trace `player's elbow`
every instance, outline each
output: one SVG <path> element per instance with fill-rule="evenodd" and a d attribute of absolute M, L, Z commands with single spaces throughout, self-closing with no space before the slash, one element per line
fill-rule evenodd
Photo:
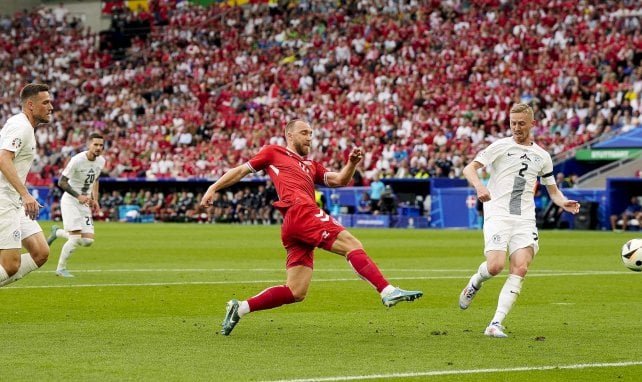
<path fill-rule="evenodd" d="M 344 187 L 348 185 L 349 181 L 350 180 L 340 180 L 342 181 L 338 181 L 331 185 L 331 187 Z"/>
<path fill-rule="evenodd" d="M 338 176 L 336 177 L 328 178 L 327 181 L 327 185 L 331 187 L 343 187 L 347 185 L 350 182 L 351 178 L 346 178 Z"/>

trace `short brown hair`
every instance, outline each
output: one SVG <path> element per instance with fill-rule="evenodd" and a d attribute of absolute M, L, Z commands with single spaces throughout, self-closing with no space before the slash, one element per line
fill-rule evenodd
<path fill-rule="evenodd" d="M 104 139 L 103 135 L 100 133 L 92 133 L 89 135 L 89 139 L 90 141 L 94 139 Z"/>
<path fill-rule="evenodd" d="M 22 104 L 29 99 L 35 96 L 41 92 L 49 91 L 49 86 L 44 84 L 30 83 L 22 88 L 20 95 L 20 103 Z"/>
<path fill-rule="evenodd" d="M 285 130 L 286 134 L 292 130 L 298 122 L 307 123 L 306 121 L 296 118 L 298 119 L 294 119 L 288 122 L 285 128 Z"/>
<path fill-rule="evenodd" d="M 531 106 L 525 103 L 517 103 L 512 106 L 512 107 L 510 111 L 511 115 L 513 113 L 527 113 L 531 120 L 535 119 L 534 118 L 534 114 L 533 110 Z"/>

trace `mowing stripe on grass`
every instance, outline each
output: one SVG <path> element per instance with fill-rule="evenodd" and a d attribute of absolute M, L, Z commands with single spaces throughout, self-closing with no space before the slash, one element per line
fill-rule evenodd
<path fill-rule="evenodd" d="M 84 269 L 73 270 L 74 273 L 115 273 L 166 272 L 283 272 L 285 268 L 138 268 L 134 269 Z M 476 270 L 472 269 L 419 269 L 415 268 L 411 269 L 381 268 L 384 272 L 404 272 L 415 273 L 419 272 L 434 273 L 444 273 L 449 272 L 470 274 Z M 355 273 L 350 267 L 340 268 L 341 269 L 323 268 L 315 269 L 315 273 L 324 272 L 344 272 Z M 555 274 L 568 273 L 569 271 L 555 270 L 546 270 L 541 269 L 529 271 L 529 275 L 534 274 L 544 274 L 548 273 Z M 590 274 L 597 274 L 632 273 L 626 270 L 624 271 L 570 271 L 571 272 L 594 272 Z M 32 274 L 49 274 L 42 270 Z"/>
<path fill-rule="evenodd" d="M 72 288 L 76 287 L 80 288 L 97 287 L 133 287 L 156 286 L 183 285 L 216 285 L 239 284 L 267 284 L 282 283 L 284 279 L 269 279 L 265 280 L 235 280 L 213 281 L 197 281 L 189 282 L 185 281 L 175 282 L 159 282 L 137 283 L 106 283 L 84 284 L 75 284 L 71 283 L 67 284 L 41 285 L 13 285 L 7 288 L 0 288 L 1 290 L 8 289 L 35 289 L 58 288 Z M 616 275 L 623 275 L 636 274 L 632 272 L 593 271 L 586 272 L 548 273 L 529 273 L 529 277 L 543 277 L 574 276 Z M 450 279 L 468 279 L 468 275 L 464 276 L 427 276 L 405 277 L 389 277 L 390 280 L 427 280 Z M 315 279 L 315 283 L 322 282 L 350 282 L 357 281 L 362 282 L 362 280 L 356 277 L 348 278 Z M 46 274 L 53 278 L 52 273 L 38 272 L 35 274 Z M 133 270 L 119 270 L 124 273 L 132 271 Z M 175 272 L 183 272 L 183 269 L 176 269 Z"/>
<path fill-rule="evenodd" d="M 411 378 L 433 376 L 472 374 L 491 373 L 497 373 L 531 371 L 565 370 L 572 369 L 599 368 L 616 367 L 637 366 L 642 365 L 642 361 L 622 361 L 624 362 L 602 363 L 591 363 L 568 365 L 534 366 L 530 367 L 497 368 L 481 369 L 448 370 L 419 372 L 381 374 L 353 376 L 345 376 L 325 377 L 305 379 L 293 379 L 270 381 L 271 382 L 319 382 L 342 381 L 365 380 L 374 379 L 397 378 Z"/>

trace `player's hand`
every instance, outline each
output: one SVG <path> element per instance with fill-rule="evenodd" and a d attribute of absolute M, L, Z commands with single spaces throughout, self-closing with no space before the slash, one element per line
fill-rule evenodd
<path fill-rule="evenodd" d="M 215 192 L 210 188 L 208 188 L 208 189 L 201 199 L 200 205 L 205 208 L 212 206 Z"/>
<path fill-rule="evenodd" d="M 489 190 L 484 186 L 483 186 L 476 190 L 478 199 L 482 202 L 486 202 L 491 200 L 491 196 Z"/>
<path fill-rule="evenodd" d="M 81 205 L 90 206 L 92 201 L 90 197 L 87 195 L 79 195 L 77 198 L 77 199 Z"/>
<path fill-rule="evenodd" d="M 349 160 L 352 164 L 356 165 L 357 164 L 361 161 L 363 157 L 363 153 L 361 149 L 361 148 L 357 147 L 353 148 L 349 156 Z"/>
<path fill-rule="evenodd" d="M 100 206 L 98 201 L 93 199 L 91 201 L 91 205 L 92 211 L 97 212 L 100 210 Z"/>
<path fill-rule="evenodd" d="M 43 207 L 43 206 L 39 204 L 37 200 L 35 200 L 31 194 L 27 194 L 22 197 L 22 201 L 26 216 L 33 220 L 37 219 L 39 215 L 39 209 Z"/>
<path fill-rule="evenodd" d="M 573 214 L 577 214 L 578 213 L 580 208 L 580 204 L 578 201 L 574 200 L 568 200 L 566 201 L 565 201 L 562 207 L 564 210 Z"/>

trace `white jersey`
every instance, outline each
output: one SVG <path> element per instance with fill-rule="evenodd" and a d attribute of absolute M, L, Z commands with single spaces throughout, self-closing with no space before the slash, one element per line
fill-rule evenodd
<path fill-rule="evenodd" d="M 21 181 L 25 183 L 29 171 L 33 162 L 36 151 L 36 141 L 33 127 L 24 113 L 19 113 L 9 118 L 0 132 L 0 149 L 7 150 L 13 152 L 15 156 L 13 162 L 18 175 Z M 0 174 L 0 196 L 3 200 L 7 200 L 14 205 L 20 206 L 22 202 L 19 194 L 7 180 L 1 172 Z"/>
<path fill-rule="evenodd" d="M 491 196 L 491 200 L 484 203 L 484 217 L 500 216 L 535 221 L 534 193 L 538 176 L 540 178 L 540 182 L 545 185 L 555 184 L 552 160 L 550 154 L 535 143 L 528 146 L 517 144 L 511 136 L 495 141 L 485 149 L 479 152 L 474 160 L 484 165 L 491 176 L 487 187 Z"/>
<path fill-rule="evenodd" d="M 105 165 L 106 161 L 102 156 L 97 157 L 94 161 L 90 161 L 87 157 L 87 151 L 84 151 L 73 156 L 61 174 L 69 179 L 69 184 L 73 190 L 82 195 L 91 195 L 95 181 L 99 178 L 101 172 Z M 66 192 L 64 196 L 69 196 Z"/>

